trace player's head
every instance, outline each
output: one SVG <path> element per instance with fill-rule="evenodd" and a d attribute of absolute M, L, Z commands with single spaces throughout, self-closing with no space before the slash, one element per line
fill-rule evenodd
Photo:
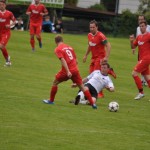
<path fill-rule="evenodd" d="M 5 10 L 6 6 L 6 0 L 0 0 L 0 9 L 1 11 Z"/>
<path fill-rule="evenodd" d="M 55 39 L 55 43 L 58 44 L 64 41 L 63 40 L 63 39 L 61 35 L 56 35 Z"/>
<path fill-rule="evenodd" d="M 141 32 L 144 33 L 146 32 L 147 22 L 145 21 L 141 21 L 139 25 L 140 27 Z"/>
<path fill-rule="evenodd" d="M 110 65 L 106 62 L 102 62 L 101 65 L 101 73 L 107 75 L 110 68 Z"/>
<path fill-rule="evenodd" d="M 89 24 L 90 31 L 92 34 L 96 34 L 96 33 L 98 30 L 98 24 L 96 20 L 92 20 Z"/>
<path fill-rule="evenodd" d="M 138 18 L 138 24 L 141 24 L 139 23 L 146 20 L 146 19 L 144 15 L 139 15 Z"/>
<path fill-rule="evenodd" d="M 35 2 L 35 4 L 39 4 L 40 2 L 40 0 L 34 0 Z"/>

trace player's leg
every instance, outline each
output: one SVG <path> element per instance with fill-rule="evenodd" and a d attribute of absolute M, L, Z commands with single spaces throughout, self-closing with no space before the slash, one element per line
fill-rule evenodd
<path fill-rule="evenodd" d="M 5 66 L 10 66 L 11 64 L 10 57 L 6 48 L 6 44 L 8 43 L 10 37 L 10 33 L 3 35 L 1 35 L 0 40 L 0 48 L 4 57 L 6 61 Z"/>
<path fill-rule="evenodd" d="M 88 89 L 88 87 L 86 87 L 82 84 L 77 86 L 79 87 L 82 92 L 83 90 L 83 92 L 85 96 L 89 101 L 91 105 L 94 109 L 97 109 L 97 107 L 93 100 L 91 95 Z"/>
<path fill-rule="evenodd" d="M 82 84 L 82 79 L 78 70 L 75 71 L 70 73 L 72 73 L 71 81 L 72 79 L 73 83 L 76 83 L 81 91 L 83 91 L 84 94 L 86 98 L 87 98 L 94 109 L 97 109 L 97 107 L 93 100 L 91 95 L 87 87 L 84 87 L 83 82 Z"/>
<path fill-rule="evenodd" d="M 39 47 L 42 48 L 42 43 L 41 32 L 42 26 L 41 25 L 37 25 L 36 28 L 36 37 L 39 43 Z"/>
<path fill-rule="evenodd" d="M 143 72 L 142 73 L 142 74 L 146 81 L 149 88 L 150 88 L 150 66 L 148 66 L 146 70 Z M 150 63 L 150 62 L 149 61 L 149 63 Z"/>
<path fill-rule="evenodd" d="M 30 24 L 30 43 L 33 53 L 35 50 L 35 42 L 34 38 L 35 32 L 35 26 L 32 24 Z"/>
<path fill-rule="evenodd" d="M 139 61 L 132 72 L 132 76 L 134 80 L 136 85 L 139 92 L 138 95 L 133 99 L 137 100 L 142 99 L 140 98 L 144 97 L 144 93 L 141 80 L 139 76 L 139 72 L 140 73 L 144 72 L 147 68 L 146 63 L 144 60 L 140 60 L 142 61 Z"/>
<path fill-rule="evenodd" d="M 141 81 L 143 86 L 147 86 L 147 83 L 145 78 L 142 74 L 141 77 Z"/>
<path fill-rule="evenodd" d="M 53 84 L 50 91 L 50 96 L 49 100 L 43 100 L 44 103 L 49 104 L 54 104 L 55 97 L 57 93 L 58 89 L 58 84 L 59 84 L 64 81 L 67 81 L 69 79 L 65 72 L 63 72 L 62 70 L 60 71 L 56 74 L 55 79 L 53 82 Z"/>

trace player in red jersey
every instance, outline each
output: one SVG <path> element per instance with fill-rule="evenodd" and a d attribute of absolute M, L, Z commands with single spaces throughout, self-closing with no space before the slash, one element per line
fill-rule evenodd
<path fill-rule="evenodd" d="M 11 12 L 7 10 L 6 9 L 6 4 L 5 0 L 0 0 L 0 48 L 4 57 L 6 61 L 5 66 L 10 66 L 11 64 L 10 60 L 10 56 L 8 54 L 8 50 L 7 52 L 6 46 L 8 42 L 11 35 L 10 28 L 11 26 L 15 25 L 15 20 L 16 20 L 12 12 Z M 10 22 L 10 21 L 12 21 L 11 25 Z"/>
<path fill-rule="evenodd" d="M 132 74 L 133 77 L 137 87 L 139 91 L 138 95 L 133 99 L 138 100 L 144 97 L 144 94 L 142 85 L 140 77 L 138 75 L 140 72 L 143 75 L 147 82 L 150 89 L 150 32 L 149 34 L 146 30 L 147 25 L 146 21 L 142 21 L 139 26 L 142 34 L 138 35 L 134 41 L 134 35 L 130 35 L 131 48 L 134 50 L 135 49 L 138 45 L 139 59 L 139 60 L 136 66 L 135 66 L 133 71 Z M 133 51 L 134 54 L 135 51 Z"/>
<path fill-rule="evenodd" d="M 35 0 L 35 4 L 30 4 L 27 10 L 26 14 L 30 16 L 30 42 L 32 49 L 33 52 L 35 49 L 35 42 L 34 37 L 36 34 L 36 37 L 39 43 L 39 47 L 42 48 L 42 44 L 41 33 L 42 26 L 43 16 L 48 14 L 48 11 L 44 5 L 40 3 L 40 0 Z"/>
<path fill-rule="evenodd" d="M 79 72 L 77 65 L 76 55 L 73 49 L 73 48 L 68 45 L 64 43 L 63 44 L 63 40 L 62 36 L 58 35 L 55 37 L 55 41 L 57 45 L 57 46 L 55 50 L 55 53 L 58 58 L 60 61 L 62 65 L 62 67 L 60 71 L 56 74 L 55 79 L 53 82 L 53 83 L 50 94 L 50 99 L 48 100 L 43 100 L 44 103 L 48 104 L 52 104 L 54 103 L 54 99 L 58 89 L 58 84 L 64 82 L 62 81 L 66 81 L 70 79 L 74 82 L 72 83 L 76 83 L 80 89 L 81 90 L 85 93 L 84 94 L 87 98 L 94 109 L 97 109 L 97 107 L 93 100 L 89 91 L 88 88 L 84 87 L 83 82 L 82 84 L 82 79 Z"/>
<path fill-rule="evenodd" d="M 91 58 L 90 70 L 89 71 L 90 73 L 94 71 L 95 70 L 99 70 L 101 69 L 101 65 L 99 65 L 103 62 L 107 62 L 109 58 L 111 47 L 111 46 L 106 37 L 102 32 L 98 31 L 98 23 L 94 20 L 93 19 L 90 23 L 89 27 L 90 29 L 90 33 L 88 35 L 88 48 L 84 57 L 83 58 L 83 62 L 86 62 L 87 57 L 90 52 L 91 52 L 92 55 Z M 115 78 L 116 78 L 116 74 L 114 72 L 112 68 L 110 68 L 109 73 L 110 74 Z M 100 95 L 99 93 L 99 97 L 103 97 L 103 96 L 102 92 Z"/>

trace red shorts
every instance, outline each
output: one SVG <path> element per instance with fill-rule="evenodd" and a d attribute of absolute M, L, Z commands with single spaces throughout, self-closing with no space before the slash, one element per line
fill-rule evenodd
<path fill-rule="evenodd" d="M 43 25 L 39 24 L 30 23 L 30 35 L 35 35 L 33 34 L 40 35 L 42 27 L 42 26 Z"/>
<path fill-rule="evenodd" d="M 0 40 L 0 44 L 4 45 L 5 47 L 8 42 L 11 34 L 10 33 L 10 32 L 2 34 L 1 33 Z"/>
<path fill-rule="evenodd" d="M 89 69 L 90 73 L 94 71 L 95 70 L 100 70 L 101 67 L 100 62 L 101 59 L 99 58 L 95 58 L 97 59 L 93 59 L 91 60 L 90 69 L 90 71 Z"/>
<path fill-rule="evenodd" d="M 74 82 L 72 83 L 76 83 L 77 85 L 81 85 L 82 83 L 82 79 L 78 70 L 71 71 L 72 75 L 71 79 L 70 77 L 69 79 L 65 71 L 62 70 L 60 71 L 56 74 L 55 78 L 60 82 L 66 81 L 70 79 Z"/>
<path fill-rule="evenodd" d="M 150 59 L 146 59 L 148 60 L 140 60 L 134 68 L 134 72 L 135 71 L 142 74 L 143 75 L 150 75 Z"/>

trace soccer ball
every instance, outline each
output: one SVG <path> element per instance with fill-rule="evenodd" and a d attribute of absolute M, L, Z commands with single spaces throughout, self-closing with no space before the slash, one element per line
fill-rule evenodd
<path fill-rule="evenodd" d="M 117 112 L 119 109 L 119 104 L 116 102 L 110 102 L 108 106 L 109 111 L 113 112 Z"/>

